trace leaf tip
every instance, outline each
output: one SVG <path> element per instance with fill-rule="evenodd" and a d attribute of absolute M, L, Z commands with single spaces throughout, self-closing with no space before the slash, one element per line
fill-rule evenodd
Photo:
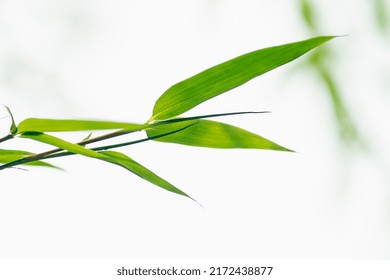
<path fill-rule="evenodd" d="M 205 209 L 203 205 L 195 199 L 192 197 L 188 195 L 186 195 L 186 196 L 197 204 L 203 209 Z"/>
<path fill-rule="evenodd" d="M 287 152 L 296 153 L 296 151 L 286 148 L 283 147 L 283 151 Z"/>

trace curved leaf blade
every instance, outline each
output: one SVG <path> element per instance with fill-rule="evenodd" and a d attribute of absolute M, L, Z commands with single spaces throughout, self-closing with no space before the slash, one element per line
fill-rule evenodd
<path fill-rule="evenodd" d="M 189 197 L 186 193 L 182 191 L 144 167 L 127 156 L 118 152 L 107 151 L 103 152 L 98 152 L 88 149 L 84 147 L 50 135 L 42 133 L 32 133 L 25 133 L 20 136 L 31 139 L 37 141 L 52 145 L 69 152 L 105 161 L 114 164 L 118 165 L 146 180 L 166 190 L 185 196 Z"/>
<path fill-rule="evenodd" d="M 103 121 L 79 120 L 64 120 L 48 119 L 30 118 L 21 122 L 18 126 L 18 133 L 33 132 L 58 132 L 81 131 L 100 130 L 119 129 L 132 130 L 136 131 L 141 130 L 145 127 L 145 125 L 130 123 Z"/>
<path fill-rule="evenodd" d="M 177 130 L 184 125 L 193 123 L 195 124 L 185 129 L 169 135 L 155 139 L 155 141 L 179 144 L 192 146 L 214 148 L 228 149 L 230 148 L 263 149 L 283 151 L 291 151 L 263 137 L 238 127 L 223 123 L 209 120 L 198 120 L 196 121 L 185 121 L 178 123 L 169 123 L 165 125 L 154 126 L 146 130 L 148 137 L 152 137 L 166 133 L 170 131 Z"/>
<path fill-rule="evenodd" d="M 192 198 L 190 196 L 159 176 L 140 164 L 129 157 L 121 153 L 112 151 L 105 151 L 99 153 L 110 157 L 109 161 L 115 164 L 122 166 L 136 175 L 149 182 L 153 184 L 171 192 Z"/>
<path fill-rule="evenodd" d="M 333 38 L 335 36 L 323 36 L 288 44 L 262 49 L 245 54 L 208 69 L 200 73 L 174 85 L 162 94 L 155 104 L 151 120 L 162 120 L 171 118 L 179 115 L 204 102 L 223 93 L 241 85 L 256 77 L 287 63 L 295 59 Z"/>

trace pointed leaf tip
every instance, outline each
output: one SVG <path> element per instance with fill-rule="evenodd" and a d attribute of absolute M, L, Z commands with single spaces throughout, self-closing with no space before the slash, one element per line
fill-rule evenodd
<path fill-rule="evenodd" d="M 122 153 L 113 151 L 104 151 L 100 153 L 108 157 L 107 161 L 122 166 L 136 175 L 149 182 L 153 184 L 171 192 L 185 196 L 192 199 L 197 202 L 187 194 L 170 183 L 157 175 L 153 172 L 148 169 L 132 159 L 126 155 Z"/>

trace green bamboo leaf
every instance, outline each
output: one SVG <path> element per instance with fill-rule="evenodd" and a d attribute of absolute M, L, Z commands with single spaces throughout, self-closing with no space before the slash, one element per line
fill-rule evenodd
<path fill-rule="evenodd" d="M 193 146 L 213 148 L 243 148 L 264 149 L 284 151 L 291 151 L 267 139 L 248 131 L 228 124 L 207 120 L 198 120 L 194 121 L 185 121 L 178 123 L 169 123 L 165 125 L 156 126 L 146 129 L 148 137 L 152 137 L 166 133 L 170 131 L 177 130 L 183 126 L 193 123 L 195 124 L 183 130 L 154 140 L 156 141 L 180 144 Z"/>
<path fill-rule="evenodd" d="M 145 167 L 140 164 L 129 157 L 121 153 L 112 151 L 104 151 L 100 153 L 110 157 L 110 161 L 123 167 L 145 180 L 146 180 L 166 190 L 191 198 L 187 194 L 160 177 Z"/>
<path fill-rule="evenodd" d="M 122 129 L 138 131 L 143 129 L 145 125 L 129 123 L 118 122 L 102 121 L 78 120 L 64 120 L 46 119 L 30 118 L 21 122 L 18 127 L 18 133 L 31 132 L 61 132 L 72 131 L 95 130 Z"/>
<path fill-rule="evenodd" d="M 14 161 L 19 160 L 28 156 L 33 155 L 33 153 L 21 150 L 10 150 L 0 149 L 0 163 L 8 163 Z M 25 165 L 41 166 L 44 167 L 49 167 L 53 168 L 60 169 L 60 168 L 51 164 L 47 163 L 43 161 L 33 161 L 35 162 L 25 163 Z"/>
<path fill-rule="evenodd" d="M 83 155 L 89 157 L 101 159 L 105 158 L 104 156 L 96 152 L 86 148 L 80 145 L 72 143 L 54 136 L 53 136 L 39 132 L 26 132 L 21 135 L 22 138 L 28 138 L 33 140 L 51 145 L 70 152 L 73 153 Z"/>
<path fill-rule="evenodd" d="M 164 92 L 156 102 L 153 111 L 153 115 L 150 120 L 159 120 L 168 119 L 177 116 L 206 101 L 223 93 L 241 85 L 258 76 L 287 63 L 299 57 L 314 48 L 326 42 L 335 36 L 322 36 L 303 41 L 263 49 L 248 53 L 208 69 L 196 75 L 174 85 Z"/>
<path fill-rule="evenodd" d="M 130 158 L 120 153 L 116 152 L 98 152 L 85 148 L 84 147 L 50 135 L 42 133 L 28 132 L 21 135 L 21 137 L 30 139 L 51 145 L 52 145 L 69 152 L 105 161 L 114 164 L 121 166 L 144 179 L 166 190 L 185 196 L 189 197 L 186 193 L 177 188 L 141 165 L 134 161 Z"/>

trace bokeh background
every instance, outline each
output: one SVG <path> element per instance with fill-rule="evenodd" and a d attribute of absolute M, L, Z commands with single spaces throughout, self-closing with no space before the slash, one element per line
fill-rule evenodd
<path fill-rule="evenodd" d="M 119 167 L 81 157 L 60 158 L 52 162 L 67 170 L 61 171 L 36 168 L 2 170 L 0 176 L 0 259 L 265 259 L 385 259 L 390 257 L 390 112 L 390 23 L 388 1 L 338 0 L 327 1 L 317 0 L 242 1 L 216 0 L 112 1 L 70 0 L 0 0 L 0 102 L 11 109 L 17 122 L 29 117 L 56 118 L 101 119 L 144 123 L 150 116 L 155 100 L 171 85 L 216 64 L 255 49 L 302 40 L 316 35 L 347 35 L 333 40 L 320 49 L 193 109 L 187 115 L 254 110 L 271 110 L 271 114 L 228 117 L 223 121 L 248 129 L 296 151 L 289 153 L 255 150 L 213 150 L 150 142 L 125 148 L 121 150 L 196 198 L 204 208 L 189 200 L 157 188 Z M 0 147 L 42 151 L 48 147 L 17 139 L 11 142 L 3 143 Z M 0 136 L 7 134 L 11 122 L 5 109 L 0 109 Z M 83 139 L 88 133 L 75 133 L 65 137 L 73 142 Z"/>

